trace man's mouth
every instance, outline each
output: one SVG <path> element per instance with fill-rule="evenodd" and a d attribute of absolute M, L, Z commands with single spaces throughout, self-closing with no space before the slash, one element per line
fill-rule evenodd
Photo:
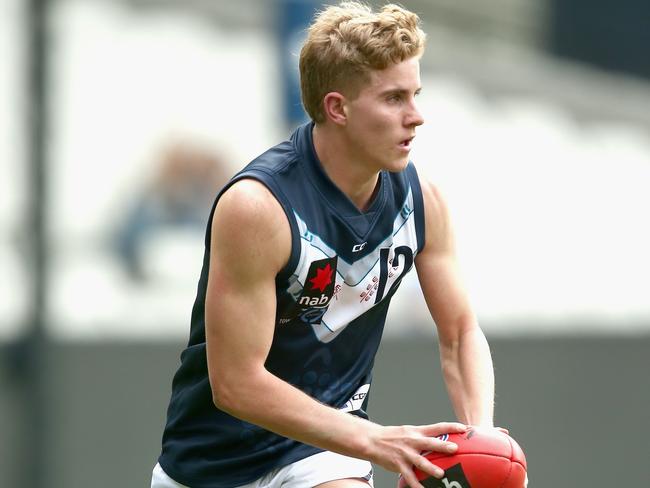
<path fill-rule="evenodd" d="M 413 140 L 415 136 L 402 140 L 400 143 L 400 146 L 404 148 L 410 148 L 411 143 Z"/>

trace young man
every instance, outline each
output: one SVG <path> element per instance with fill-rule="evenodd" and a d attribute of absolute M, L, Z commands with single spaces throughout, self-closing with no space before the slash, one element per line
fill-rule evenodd
<path fill-rule="evenodd" d="M 493 369 L 488 345 L 475 319 L 458 276 L 447 209 L 435 187 L 420 181 L 408 157 L 417 126 L 424 122 L 414 100 L 420 89 L 419 61 L 425 40 L 417 15 L 390 4 L 377 13 L 358 3 L 343 3 L 318 14 L 299 58 L 304 106 L 314 121 L 297 129 L 289 140 L 269 150 L 243 169 L 219 194 L 208 224 L 205 257 L 193 314 L 189 343 L 174 381 L 161 455 L 153 474 L 152 487 L 298 487 L 345 488 L 372 486 L 370 461 L 402 475 L 412 487 L 423 488 L 413 474 L 413 465 L 440 479 L 444 472 L 419 454 L 424 451 L 454 452 L 455 446 L 434 436 L 465 430 L 465 424 L 492 426 L 493 407 Z M 389 302 L 403 277 L 414 265 L 439 334 L 442 368 L 453 406 L 460 421 L 420 426 L 381 426 L 369 421 L 365 412 L 373 362 L 379 343 Z"/>

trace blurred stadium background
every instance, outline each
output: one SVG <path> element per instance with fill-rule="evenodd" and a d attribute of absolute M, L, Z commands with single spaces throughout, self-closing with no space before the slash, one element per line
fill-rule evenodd
<path fill-rule="evenodd" d="M 304 25 L 319 3 L 303 0 L 0 0 L 0 369 L 0 486 L 33 488 L 146 487 L 158 452 L 172 375 L 186 337 L 202 253 L 203 223 L 214 188 L 260 152 L 284 138 L 303 117 L 296 94 L 296 58 Z M 497 377 L 497 423 L 509 427 L 529 455 L 531 487 L 573 487 L 650 486 L 647 464 L 650 457 L 650 223 L 650 4 L 644 0 L 405 0 L 400 3 L 420 14 L 430 39 L 422 64 L 424 124 L 416 141 L 413 160 L 447 195 L 454 215 L 464 273 L 480 318 L 492 345 Z M 452 417 L 439 372 L 434 330 L 412 278 L 396 297 L 377 365 L 370 414 L 383 423 L 427 423 Z M 394 477 L 378 469 L 376 487 L 394 486 Z"/>

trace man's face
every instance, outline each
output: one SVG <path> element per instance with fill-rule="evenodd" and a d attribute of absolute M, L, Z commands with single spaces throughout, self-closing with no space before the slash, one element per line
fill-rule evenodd
<path fill-rule="evenodd" d="M 355 99 L 347 99 L 345 104 L 347 118 L 346 129 L 351 152 L 355 161 L 372 171 L 379 170 L 402 171 L 408 162 L 412 139 L 415 135 L 415 128 L 423 123 L 423 119 L 416 106 L 415 99 L 421 88 L 420 80 L 419 59 L 414 57 L 379 71 L 371 71 L 370 82 L 362 87 Z"/>

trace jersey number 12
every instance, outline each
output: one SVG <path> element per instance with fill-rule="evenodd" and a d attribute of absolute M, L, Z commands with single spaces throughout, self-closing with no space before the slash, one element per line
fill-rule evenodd
<path fill-rule="evenodd" d="M 380 255 L 379 259 L 380 263 L 380 271 L 379 282 L 375 302 L 375 304 L 379 303 L 382 299 L 384 295 L 386 286 L 389 276 L 389 266 L 395 269 L 400 266 L 400 258 L 404 259 L 402 270 L 398 277 L 395 280 L 393 284 L 397 285 L 403 277 L 410 269 L 413 263 L 413 251 L 407 246 L 399 246 L 394 249 L 394 255 L 392 260 L 389 264 L 390 248 L 384 248 L 380 249 Z"/>

